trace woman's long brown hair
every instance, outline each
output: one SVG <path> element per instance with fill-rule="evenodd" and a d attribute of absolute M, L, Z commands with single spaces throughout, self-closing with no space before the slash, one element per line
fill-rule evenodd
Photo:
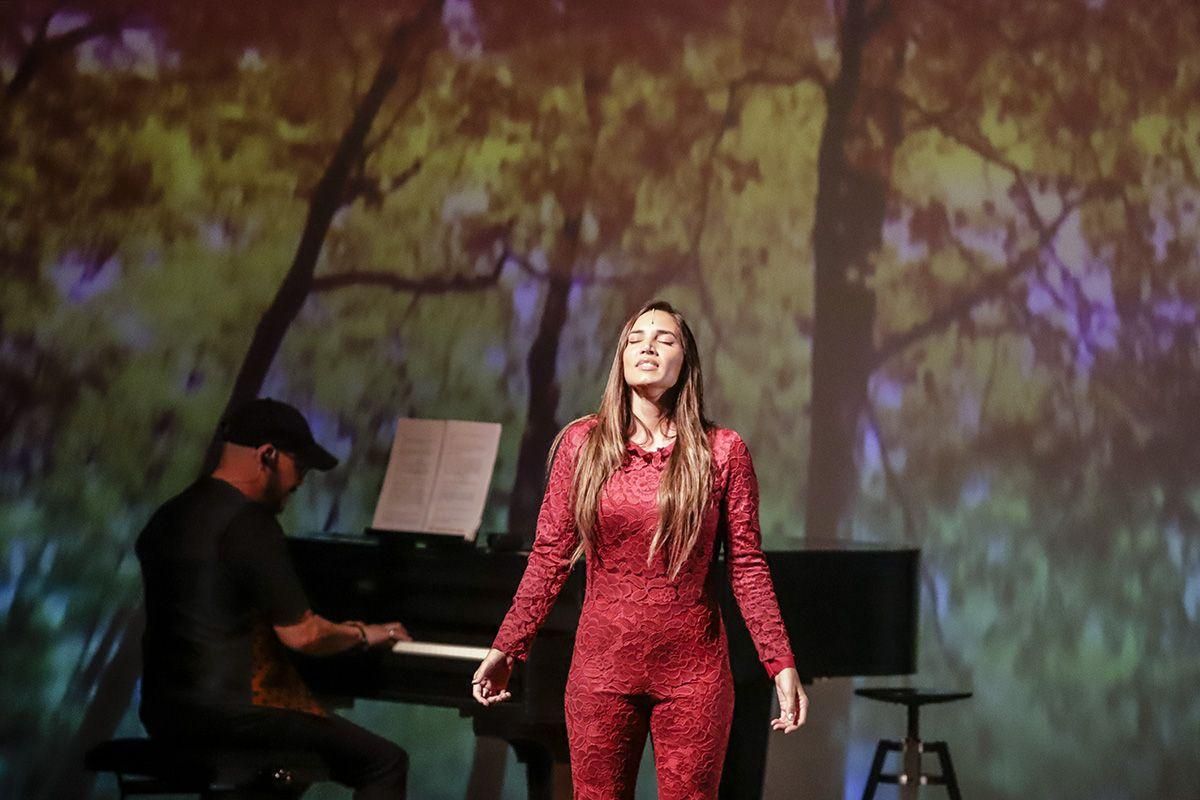
<path fill-rule="evenodd" d="M 662 396 L 666 419 L 673 421 L 677 437 L 658 490 L 659 522 L 649 549 L 648 564 L 662 550 L 670 578 L 677 577 L 699 537 L 710 491 L 711 450 L 708 434 L 713 424 L 704 416 L 701 364 L 695 338 L 683 317 L 666 301 L 654 301 L 643 306 L 626 321 L 620 334 L 599 408 L 594 415 L 598 423 L 588 434 L 579 451 L 575 466 L 572 493 L 575 521 L 581 542 L 573 557 L 593 556 L 600 498 L 603 487 L 625 458 L 627 440 L 642 423 L 631 414 L 631 390 L 624 377 L 623 353 L 634 322 L 647 311 L 661 311 L 671 315 L 680 329 L 684 360 L 676 384 Z M 563 433 L 559 434 L 550 453 L 555 454 Z"/>

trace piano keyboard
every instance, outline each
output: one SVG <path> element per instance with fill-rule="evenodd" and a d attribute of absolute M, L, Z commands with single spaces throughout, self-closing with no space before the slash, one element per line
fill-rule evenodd
<path fill-rule="evenodd" d="M 399 654 L 452 659 L 475 662 L 481 661 L 489 653 L 489 648 L 476 646 L 450 644 L 424 641 L 399 641 L 394 644 L 392 648 L 393 653 Z"/>

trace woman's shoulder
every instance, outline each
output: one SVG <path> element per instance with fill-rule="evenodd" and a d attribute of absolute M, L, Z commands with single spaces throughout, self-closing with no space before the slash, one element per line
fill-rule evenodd
<path fill-rule="evenodd" d="M 590 414 L 574 420 L 566 425 L 559 434 L 561 444 L 574 448 L 579 446 L 590 432 L 599 423 L 596 414 Z"/>
<path fill-rule="evenodd" d="M 598 425 L 598 418 L 596 414 L 592 413 L 578 418 L 567 424 L 563 429 L 564 435 L 584 435 Z"/>
<path fill-rule="evenodd" d="M 715 425 L 710 428 L 709 434 L 713 455 L 719 461 L 724 462 L 732 457 L 741 457 L 749 455 L 749 449 L 744 440 L 736 430 Z"/>

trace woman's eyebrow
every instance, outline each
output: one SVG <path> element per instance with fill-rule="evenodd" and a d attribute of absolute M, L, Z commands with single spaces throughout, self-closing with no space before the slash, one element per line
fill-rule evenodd
<path fill-rule="evenodd" d="M 656 336 L 663 335 L 669 335 L 675 337 L 679 336 L 677 332 L 673 330 L 659 328 L 651 331 L 652 334 Z M 629 336 L 638 335 L 644 335 L 647 331 L 645 329 L 637 328 L 630 331 Z"/>

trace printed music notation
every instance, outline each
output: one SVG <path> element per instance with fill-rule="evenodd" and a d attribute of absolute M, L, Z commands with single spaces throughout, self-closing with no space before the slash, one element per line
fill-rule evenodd
<path fill-rule="evenodd" d="M 398 420 L 387 469 L 372 523 L 374 529 L 454 535 L 473 541 L 480 525 L 497 454 L 501 427 L 498 423 L 402 418 Z"/>

